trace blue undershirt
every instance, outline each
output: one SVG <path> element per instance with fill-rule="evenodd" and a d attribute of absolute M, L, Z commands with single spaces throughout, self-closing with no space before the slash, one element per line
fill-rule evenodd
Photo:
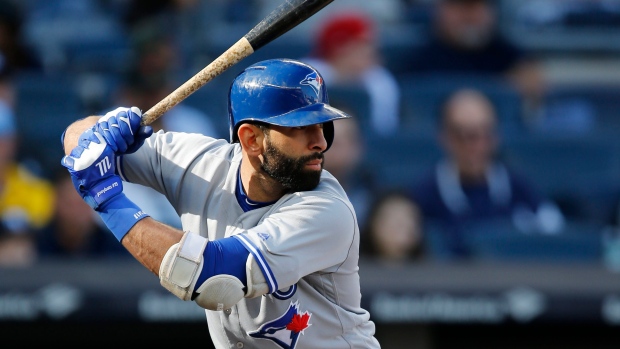
<path fill-rule="evenodd" d="M 265 202 L 260 202 L 252 200 L 248 198 L 244 190 L 240 174 L 240 170 L 239 168 L 237 186 L 235 192 L 236 197 L 239 204 L 245 213 L 251 210 L 271 205 L 277 201 Z"/>

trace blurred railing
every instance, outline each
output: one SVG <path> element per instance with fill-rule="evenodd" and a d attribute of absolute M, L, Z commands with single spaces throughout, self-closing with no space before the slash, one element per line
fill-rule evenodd
<path fill-rule="evenodd" d="M 363 304 L 378 325 L 417 324 L 557 324 L 620 325 L 620 275 L 597 263 L 500 263 L 494 262 L 448 263 L 421 263 L 387 267 L 364 258 L 360 264 Z M 83 323 L 97 323 L 116 320 L 137 323 L 201 322 L 205 319 L 204 311 L 192 302 L 183 302 L 167 292 L 159 284 L 159 279 L 134 261 L 95 261 L 83 260 L 70 262 L 49 260 L 28 268 L 0 268 L 0 323 L 16 322 L 27 323 L 70 323 L 76 321 Z"/>

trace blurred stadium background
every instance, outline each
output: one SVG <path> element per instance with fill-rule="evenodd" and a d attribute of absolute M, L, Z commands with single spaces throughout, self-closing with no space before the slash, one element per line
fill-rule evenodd
<path fill-rule="evenodd" d="M 501 32 L 540 59 L 550 89 L 545 97 L 549 108 L 564 102 L 557 124 L 567 126 L 553 133 L 526 127 L 505 134 L 505 155 L 539 183 L 545 192 L 558 201 L 569 214 L 575 238 L 559 247 L 543 239 L 535 244 L 542 252 L 524 262 L 521 254 L 532 253 L 532 246 L 519 250 L 524 241 L 480 242 L 479 249 L 491 259 L 464 263 L 424 263 L 386 270 L 370 261 L 361 260 L 363 300 L 378 325 L 377 335 L 385 348 L 617 348 L 620 342 L 620 250 L 611 233 L 620 195 L 620 0 L 499 0 Z M 0 334 L 16 341 L 95 343 L 129 338 L 146 342 L 174 339 L 176 343 L 200 343 L 209 348 L 208 330 L 201 311 L 162 292 L 156 279 L 134 262 L 60 261 L 45 261 L 30 268 L 0 268 Z M 121 16 L 128 0 L 23 0 L 13 2 L 25 13 L 21 41 L 33 48 L 44 64 L 41 71 L 23 71 L 17 78 L 18 96 L 16 112 L 20 136 L 20 157 L 43 176 L 51 177 L 60 166 L 60 134 L 70 121 L 117 106 L 112 96 L 132 55 L 132 45 Z M 379 24 L 381 49 L 386 67 L 396 75 L 403 92 L 402 127 L 397 135 L 385 139 L 368 133 L 366 160 L 388 186 L 404 185 L 439 157 L 430 120 L 444 88 L 461 82 L 449 79 L 428 81 L 403 73 L 407 57 L 423 42 L 428 30 L 431 1 L 365 0 Z M 204 0 L 203 12 L 193 13 L 193 23 L 169 29 L 177 35 L 184 63 L 176 81 L 181 84 L 235 42 L 281 1 Z M 357 1 L 337 0 L 320 13 L 239 63 L 188 98 L 186 102 L 207 112 L 223 137 L 227 137 L 226 92 L 232 77 L 246 65 L 268 58 L 283 57 L 298 58 L 309 54 L 314 28 L 334 7 L 357 6 Z M 470 81 L 495 94 L 506 114 L 519 113 L 517 97 L 483 81 Z M 349 98 L 350 105 L 366 106 L 366 96 L 356 91 L 341 91 L 336 98 Z M 362 108 L 358 117 L 367 117 Z"/>

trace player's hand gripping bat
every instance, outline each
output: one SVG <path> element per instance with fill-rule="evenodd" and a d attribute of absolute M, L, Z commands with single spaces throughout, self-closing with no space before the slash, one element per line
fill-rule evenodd
<path fill-rule="evenodd" d="M 142 125 L 148 125 L 160 117 L 166 112 L 197 90 L 232 66 L 273 40 L 279 37 L 311 16 L 334 0 L 287 0 L 260 22 L 244 36 L 211 63 L 143 114 L 142 119 Z"/>

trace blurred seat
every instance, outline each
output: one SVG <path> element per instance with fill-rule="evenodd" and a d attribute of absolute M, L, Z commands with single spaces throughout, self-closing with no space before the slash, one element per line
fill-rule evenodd
<path fill-rule="evenodd" d="M 112 36 L 93 40 L 76 40 L 65 43 L 63 48 L 66 59 L 66 70 L 73 73 L 79 73 L 90 72 L 112 74 L 119 74 L 128 68 L 133 57 L 132 49 L 125 35 L 110 35 Z"/>
<path fill-rule="evenodd" d="M 367 132 L 372 133 L 371 113 L 370 104 L 370 97 L 367 91 L 363 87 L 358 85 L 354 86 L 346 86 L 337 85 L 333 86 L 327 86 L 330 105 L 351 113 L 356 117 L 363 132 Z"/>
<path fill-rule="evenodd" d="M 507 261 L 523 263 L 528 262 L 560 262 L 564 263 L 601 262 L 603 255 L 603 225 L 581 220 L 569 220 L 564 228 L 560 233 L 553 235 L 548 235 L 540 233 L 531 233 L 527 234 L 519 231 L 510 219 L 490 219 L 470 223 L 460 226 L 460 233 L 456 234 L 441 222 L 426 222 L 424 228 L 426 245 L 433 258 L 439 260 L 457 260 L 461 258 L 477 261 Z M 455 251 L 466 254 L 461 257 Z"/>
<path fill-rule="evenodd" d="M 510 166 L 530 179 L 544 193 L 556 201 L 570 215 L 582 215 L 589 216 L 596 213 L 591 210 L 606 210 L 602 205 L 609 205 L 609 200 L 598 201 L 609 195 L 616 195 L 620 180 L 620 152 L 617 141 L 613 138 L 597 135 L 576 137 L 558 134 L 554 136 L 544 135 L 517 137 L 507 140 L 502 149 L 502 157 Z"/>
<path fill-rule="evenodd" d="M 401 133 L 392 137 L 378 137 L 366 136 L 365 141 L 367 150 L 364 160 L 365 166 L 375 173 L 379 189 L 407 188 L 428 171 L 433 169 L 435 164 L 442 155 L 442 150 L 439 146 L 434 134 L 412 133 Z"/>
<path fill-rule="evenodd" d="M 73 72 L 77 68 L 83 69 L 85 65 L 90 64 L 97 65 L 99 69 L 106 68 L 125 63 L 122 55 L 118 56 L 118 44 L 127 38 L 117 15 L 104 11 L 103 2 L 90 0 L 79 1 L 69 0 L 30 0 L 27 4 L 27 15 L 24 22 L 24 40 L 40 54 L 47 71 Z"/>
<path fill-rule="evenodd" d="M 421 16 L 401 25 L 395 25 L 384 28 L 380 28 L 380 37 L 379 41 L 381 58 L 382 64 L 394 75 L 407 74 L 408 68 L 408 57 L 412 57 L 428 36 L 426 28 L 428 25 L 428 18 L 423 18 L 426 13 L 419 8 L 411 11 Z M 416 5 L 411 7 L 422 7 Z"/>
<path fill-rule="evenodd" d="M 564 84 L 559 86 L 552 86 L 545 98 L 545 111 L 535 127 L 539 130 L 547 132 L 551 131 L 581 133 L 620 133 L 620 118 L 618 114 L 620 107 L 620 85 L 615 86 L 583 84 Z"/>
<path fill-rule="evenodd" d="M 38 73 L 22 73 L 15 79 L 18 92 L 16 107 L 17 124 L 20 137 L 20 152 L 22 156 L 37 161 L 49 175 L 53 174 L 55 169 L 60 166 L 60 158 L 64 155 L 60 141 L 61 134 L 70 123 L 85 116 L 76 87 L 76 81 L 72 75 L 50 75 Z"/>
<path fill-rule="evenodd" d="M 521 132 L 524 128 L 522 117 L 522 101 L 519 94 L 503 80 L 498 78 L 467 74 L 407 74 L 399 78 L 402 91 L 402 126 L 404 130 L 419 130 L 436 131 L 441 105 L 450 93 L 460 88 L 474 88 L 486 94 L 491 100 L 496 108 L 501 130 L 506 135 Z"/>
<path fill-rule="evenodd" d="M 122 76 L 119 74 L 115 74 L 100 72 L 85 72 L 79 74 L 71 75 L 80 100 L 81 105 L 87 115 L 101 115 L 101 113 L 109 111 L 111 108 L 116 107 L 115 99 L 122 82 Z"/>
<path fill-rule="evenodd" d="M 473 258 L 525 262 L 602 262 L 602 226 L 584 221 L 568 221 L 566 226 L 562 232 L 556 235 L 534 234 L 525 234 L 517 230 L 510 221 L 484 221 L 467 227 L 464 236 Z"/>
<path fill-rule="evenodd" d="M 182 101 L 183 104 L 196 108 L 205 113 L 212 120 L 215 127 L 217 128 L 218 134 L 222 135 L 225 139 L 229 139 L 228 114 L 228 106 L 227 101 L 229 88 L 232 80 L 228 81 L 224 80 L 226 76 L 218 76 L 191 94 Z"/>
<path fill-rule="evenodd" d="M 609 53 L 616 54 L 620 48 L 620 42 L 616 39 L 619 33 L 620 9 L 616 1 L 548 0 L 531 0 L 511 1 L 500 1 L 501 6 L 502 30 L 515 42 L 520 46 L 532 52 L 558 55 L 579 53 L 587 53 L 604 54 Z"/>

